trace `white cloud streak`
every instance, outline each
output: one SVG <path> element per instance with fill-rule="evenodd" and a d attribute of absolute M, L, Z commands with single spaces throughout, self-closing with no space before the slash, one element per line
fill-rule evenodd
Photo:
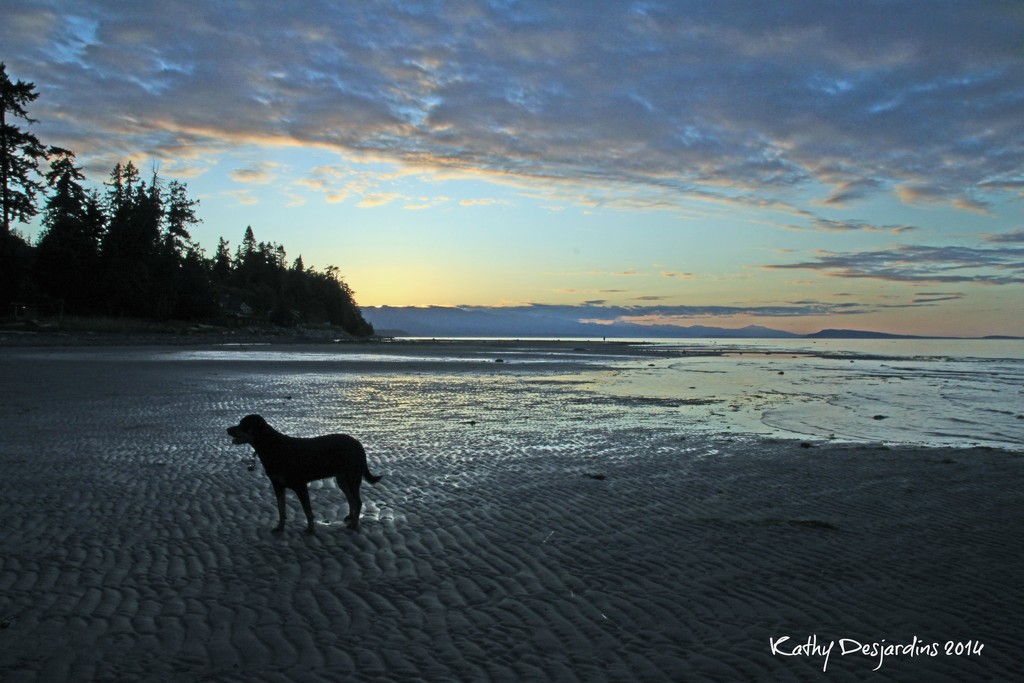
<path fill-rule="evenodd" d="M 821 252 L 811 259 L 799 262 L 762 266 L 769 269 L 796 269 L 817 271 L 827 276 L 857 279 L 869 279 L 903 283 L 968 283 L 988 285 L 1010 285 L 1024 283 L 1024 247 L 981 248 L 953 246 L 900 245 L 891 249 L 844 253 Z"/>
<path fill-rule="evenodd" d="M 172 0 L 160 3 L 10 1 L 0 11 L 0 37 L 11 74 L 36 81 L 43 95 L 34 111 L 44 133 L 103 163 L 132 153 L 181 158 L 242 143 L 326 146 L 425 167 L 620 189 L 645 207 L 696 195 L 728 201 L 772 202 L 796 188 L 814 192 L 822 206 L 841 207 L 882 192 L 912 203 L 938 202 L 984 213 L 993 196 L 1020 194 L 1024 161 L 1024 54 L 1020 42 L 1024 19 L 1019 3 L 986 0 L 968 3 L 672 2 L 520 2 L 512 4 L 467 0 L 424 7 L 378 2 L 243 3 Z"/>

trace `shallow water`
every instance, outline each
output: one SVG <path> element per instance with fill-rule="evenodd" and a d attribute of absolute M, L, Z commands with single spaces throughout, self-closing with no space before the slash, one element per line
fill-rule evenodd
<path fill-rule="evenodd" d="M 1024 341 L 986 340 L 648 340 L 641 344 L 588 342 L 555 344 L 549 342 L 402 344 L 367 346 L 148 348 L 83 348 L 9 351 L 27 363 L 70 363 L 72 367 L 133 363 L 212 379 L 221 368 L 251 378 L 252 386 L 242 393 L 258 393 L 273 384 L 284 396 L 300 396 L 312 387 L 326 402 L 341 404 L 345 415 L 417 429 L 443 421 L 484 422 L 505 431 L 545 432 L 552 443 L 566 439 L 581 425 L 663 430 L 682 435 L 765 435 L 790 438 L 898 444 L 966 446 L 979 445 L 1024 450 Z M 265 412 L 269 407 L 252 405 L 249 412 Z M 322 418 L 328 423 L 338 416 L 327 411 Z"/>
<path fill-rule="evenodd" d="M 719 348 L 721 355 L 694 355 L 694 346 L 682 347 L 679 357 L 623 363 L 611 371 L 585 372 L 578 376 L 584 388 L 602 396 L 676 403 L 680 416 L 701 431 L 732 431 L 841 440 L 952 446 L 983 445 L 1018 450 L 1024 447 L 1024 342 L 911 340 L 809 342 L 803 341 L 730 342 L 703 342 L 697 349 Z"/>

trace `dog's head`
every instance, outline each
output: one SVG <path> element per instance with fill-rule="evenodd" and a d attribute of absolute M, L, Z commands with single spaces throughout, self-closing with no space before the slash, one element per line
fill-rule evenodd
<path fill-rule="evenodd" d="M 264 433 L 271 428 L 262 416 L 254 414 L 243 417 L 237 426 L 227 427 L 227 432 L 233 439 L 233 443 L 237 445 L 252 444 Z"/>

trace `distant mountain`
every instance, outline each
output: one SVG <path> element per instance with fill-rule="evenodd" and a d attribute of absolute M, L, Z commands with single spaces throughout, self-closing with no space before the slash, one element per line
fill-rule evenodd
<path fill-rule="evenodd" d="M 583 306 L 526 305 L 514 307 L 435 306 L 427 307 L 362 307 L 363 317 L 383 336 L 505 338 L 648 338 L 779 339 L 857 339 L 866 340 L 936 338 L 849 329 L 826 329 L 812 334 L 802 335 L 756 325 L 734 328 L 706 326 L 646 325 L 623 322 L 600 322 L 600 317 L 610 315 L 605 308 Z M 1015 337 L 994 337 L 988 339 L 1019 339 Z"/>
<path fill-rule="evenodd" d="M 921 339 L 926 337 L 910 335 L 901 335 L 878 332 L 857 330 L 835 329 L 826 329 L 816 333 L 805 335 L 806 338 L 813 339 Z"/>
<path fill-rule="evenodd" d="M 502 337 L 669 338 L 799 338 L 801 335 L 754 325 L 738 328 L 726 328 L 702 326 L 646 325 L 619 322 L 605 323 L 580 320 L 578 316 L 567 315 L 564 308 L 543 306 L 506 308 L 434 307 L 362 307 L 363 316 L 373 325 L 378 334 L 396 336 L 437 337 Z"/>

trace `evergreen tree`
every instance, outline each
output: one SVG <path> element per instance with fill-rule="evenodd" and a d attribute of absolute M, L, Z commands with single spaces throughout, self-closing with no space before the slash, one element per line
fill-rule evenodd
<path fill-rule="evenodd" d="M 181 320 L 209 320 L 215 318 L 219 312 L 216 294 L 210 278 L 207 262 L 201 251 L 195 248 L 189 248 L 183 255 L 177 265 L 172 283 L 174 295 L 173 299 L 174 307 L 171 311 L 169 317 Z"/>
<path fill-rule="evenodd" d="M 0 189 L 3 227 L 0 231 L 0 306 L 37 301 L 39 295 L 64 302 L 72 313 L 108 313 L 138 317 L 215 320 L 220 312 L 216 296 L 227 294 L 240 297 L 262 317 L 284 325 L 328 322 L 360 337 L 374 331 L 362 317 L 351 290 L 332 265 L 324 273 L 305 266 L 300 255 L 289 268 L 284 245 L 257 241 L 250 225 L 232 259 L 227 241 L 220 238 L 215 257 L 210 261 L 192 240 L 191 228 L 200 222 L 196 212 L 199 202 L 188 197 L 186 184 L 172 180 L 165 189 L 155 170 L 148 185 L 133 162 L 115 164 L 103 194 L 83 188 L 84 177 L 70 149 L 44 148 L 36 137 L 12 123 L 17 119 L 33 124 L 26 107 L 38 97 L 33 83 L 11 81 L 0 61 Z M 10 227 L 13 220 L 26 221 L 38 214 L 34 199 L 45 186 L 38 180 L 40 159 L 50 157 L 50 167 L 44 178 L 51 191 L 44 208 L 43 229 L 34 248 Z"/>
<path fill-rule="evenodd" d="M 58 148 L 51 148 L 51 169 L 45 177 L 52 191 L 43 211 L 43 230 L 37 246 L 36 263 L 37 279 L 41 292 L 55 299 L 63 300 L 72 312 L 81 313 L 94 309 L 98 293 L 95 286 L 99 273 L 99 247 L 105 221 L 97 194 L 86 193 L 81 184 L 84 178 L 72 152 Z"/>
<path fill-rule="evenodd" d="M 154 286 L 161 244 L 161 228 L 163 208 L 156 175 L 151 186 L 140 180 L 138 170 L 130 160 L 126 165 L 117 164 L 111 173 L 107 196 L 109 222 L 101 247 L 103 266 L 106 276 L 104 284 L 105 292 L 104 296 L 110 314 L 142 317 L 152 316 L 160 306 L 154 299 L 157 295 Z"/>
<path fill-rule="evenodd" d="M 199 200 L 193 200 L 188 197 L 186 184 L 173 180 L 169 183 L 166 201 L 166 238 L 171 244 L 176 253 L 183 254 L 191 243 L 190 227 L 201 222 L 195 211 L 199 204 Z"/>
<path fill-rule="evenodd" d="M 49 151 L 50 165 L 50 170 L 45 176 L 47 184 L 53 191 L 43 215 L 48 216 L 53 213 L 73 213 L 84 206 L 86 193 L 80 182 L 86 179 L 79 168 L 75 163 L 76 157 L 72 151 L 58 147 L 51 147 Z"/>
<path fill-rule="evenodd" d="M 104 183 L 108 188 L 106 196 L 107 207 L 110 215 L 114 215 L 122 210 L 128 202 L 133 182 L 138 180 L 138 171 L 130 160 L 125 168 L 119 161 L 112 170 L 109 182 Z"/>
<path fill-rule="evenodd" d="M 301 255 L 288 267 L 284 246 L 268 242 L 257 242 L 253 229 L 249 226 L 230 266 L 227 291 L 239 298 L 255 310 L 258 316 L 279 325 L 293 325 L 297 323 L 329 323 L 357 336 L 373 335 L 373 328 L 363 317 L 354 300 L 352 291 L 340 276 L 337 268 L 331 265 L 323 274 L 305 266 Z M 214 268 L 224 268 L 228 260 L 227 242 L 221 239 Z"/>
<path fill-rule="evenodd" d="M 226 283 L 231 273 L 231 258 L 229 248 L 229 243 L 222 237 L 220 237 L 212 268 L 212 276 L 215 282 L 222 284 Z"/>
<path fill-rule="evenodd" d="M 38 213 L 35 203 L 35 196 L 43 187 L 40 181 L 36 180 L 40 160 L 46 157 L 46 150 L 35 135 L 20 129 L 13 123 L 13 119 L 20 119 L 29 124 L 36 122 L 28 114 L 26 106 L 38 98 L 34 83 L 21 81 L 12 82 L 6 71 L 6 65 L 0 61 L 0 203 L 2 207 L 2 236 L 9 235 L 12 220 L 27 221 Z"/>
<path fill-rule="evenodd" d="M 251 226 L 247 226 L 242 242 L 239 248 L 237 259 L 238 261 L 243 262 L 250 257 L 256 252 L 257 245 L 253 230 L 252 230 Z"/>

